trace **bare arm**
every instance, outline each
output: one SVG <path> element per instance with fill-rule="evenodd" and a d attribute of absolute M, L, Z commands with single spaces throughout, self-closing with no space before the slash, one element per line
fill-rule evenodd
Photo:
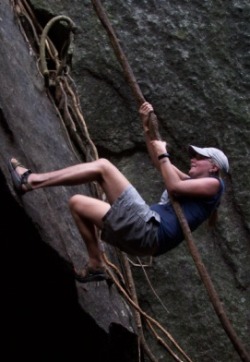
<path fill-rule="evenodd" d="M 171 162 L 169 158 L 163 158 L 160 160 L 158 160 L 159 166 L 164 182 L 169 193 L 174 194 L 182 195 L 205 196 L 211 196 L 217 193 L 219 189 L 219 183 L 218 179 L 210 177 L 202 177 L 194 179 L 189 177 L 187 178 L 181 178 L 177 171 L 175 166 Z M 158 159 L 158 155 L 165 153 L 166 151 L 165 143 L 162 141 L 155 140 L 151 142 L 152 151 L 155 153 L 155 158 Z"/>
<path fill-rule="evenodd" d="M 148 123 L 150 113 L 153 112 L 153 108 L 151 104 L 147 102 L 144 102 L 139 109 L 139 114 L 142 121 L 142 123 L 144 134 L 146 144 L 148 152 L 151 158 L 154 165 L 158 168 L 157 160 L 155 157 L 155 153 L 153 150 L 151 143 L 151 139 L 149 134 L 149 130 Z"/>
<path fill-rule="evenodd" d="M 149 113 L 153 111 L 153 108 L 151 104 L 147 102 L 146 102 L 144 103 L 143 103 L 139 110 L 140 117 L 142 121 L 144 133 L 145 140 L 148 152 L 155 167 L 160 171 L 160 165 L 156 154 L 151 142 L 151 139 L 149 135 L 148 122 Z M 185 180 L 189 178 L 189 175 L 183 172 L 176 167 L 176 166 L 172 165 L 176 173 L 179 177 L 180 179 Z M 167 145 L 165 141 L 165 153 L 167 150 Z"/>
<path fill-rule="evenodd" d="M 166 142 L 158 140 L 151 140 L 149 136 L 148 119 L 149 115 L 153 110 L 152 104 L 145 102 L 140 106 L 139 112 L 143 125 L 146 143 L 149 154 L 156 168 L 161 172 L 166 188 L 170 194 L 177 195 L 210 196 L 216 194 L 219 188 L 219 182 L 216 178 L 206 177 L 199 178 L 195 179 L 191 178 L 186 174 L 181 171 L 175 166 L 171 162 L 169 158 L 163 158 L 160 160 L 158 160 L 158 156 L 162 154 L 167 152 L 167 146 Z"/>

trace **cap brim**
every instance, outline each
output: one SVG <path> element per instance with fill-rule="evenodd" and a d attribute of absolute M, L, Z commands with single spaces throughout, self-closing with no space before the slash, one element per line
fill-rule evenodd
<path fill-rule="evenodd" d="M 202 150 L 201 148 L 191 145 L 189 145 L 188 150 L 190 156 L 195 156 L 193 155 L 198 154 L 203 155 Z"/>
<path fill-rule="evenodd" d="M 190 157 L 197 155 L 195 154 L 198 154 L 205 157 L 209 157 L 209 156 L 206 151 L 202 148 L 196 146 L 190 145 L 189 144 L 188 151 Z"/>
<path fill-rule="evenodd" d="M 188 148 L 188 152 L 189 156 L 194 156 L 196 153 L 193 147 L 195 146 L 189 145 Z"/>

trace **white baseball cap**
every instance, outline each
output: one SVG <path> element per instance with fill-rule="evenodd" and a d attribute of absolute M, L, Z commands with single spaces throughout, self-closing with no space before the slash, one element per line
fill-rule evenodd
<path fill-rule="evenodd" d="M 227 156 L 220 150 L 216 148 L 212 147 L 202 148 L 196 146 L 190 145 L 189 144 L 188 150 L 189 154 L 192 158 L 195 154 L 198 154 L 205 157 L 211 158 L 216 165 L 222 170 L 226 172 L 230 171 L 229 170 L 229 164 Z"/>

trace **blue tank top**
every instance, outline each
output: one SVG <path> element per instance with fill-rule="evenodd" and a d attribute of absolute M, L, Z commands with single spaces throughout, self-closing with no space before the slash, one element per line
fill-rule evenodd
<path fill-rule="evenodd" d="M 175 247 L 184 240 L 183 232 L 181 226 L 171 203 L 170 202 L 165 204 L 159 204 L 159 203 L 151 205 L 150 208 L 159 214 L 161 218 L 161 221 L 158 230 L 158 239 L 159 247 L 155 255 L 156 256 L 160 255 Z M 220 187 L 218 193 L 211 197 L 193 197 L 181 196 L 176 198 L 181 207 L 189 226 L 190 230 L 193 231 L 207 219 L 215 209 L 219 207 L 220 200 L 225 188 L 223 180 L 216 177 L 220 182 Z"/>

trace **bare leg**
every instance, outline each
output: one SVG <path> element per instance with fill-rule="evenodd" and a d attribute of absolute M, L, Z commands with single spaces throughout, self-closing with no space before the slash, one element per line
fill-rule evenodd
<path fill-rule="evenodd" d="M 114 202 L 127 187 L 130 183 L 115 166 L 105 159 L 100 159 L 92 162 L 76 165 L 59 170 L 46 173 L 31 173 L 28 178 L 29 189 L 23 190 L 26 192 L 40 188 L 64 185 L 76 185 L 96 181 L 99 183 L 106 195 L 109 203 L 93 198 L 82 195 L 75 195 L 69 200 L 69 205 L 72 215 L 88 251 L 89 257 L 89 267 L 95 270 L 99 269 L 103 267 L 103 262 L 102 253 L 99 247 L 99 242 L 97 236 L 97 228 L 101 229 L 103 225 L 102 219 L 110 208 L 110 204 Z M 19 166 L 15 170 L 20 176 L 27 170 L 23 167 Z"/>
<path fill-rule="evenodd" d="M 75 195 L 69 200 L 69 205 L 72 215 L 80 233 L 86 245 L 89 256 L 89 265 L 95 269 L 102 267 L 103 265 L 102 253 L 99 246 L 96 227 L 102 228 L 102 218 L 107 212 L 110 208 L 109 204 L 103 201 L 89 197 L 81 195 Z"/>
<path fill-rule="evenodd" d="M 129 184 L 129 182 L 115 166 L 106 159 L 99 159 L 92 162 L 79 164 L 55 171 L 44 173 L 31 173 L 28 178 L 28 183 L 32 190 L 48 187 L 57 186 L 68 186 L 77 185 L 94 181 L 98 181 L 107 197 L 108 201 L 112 204 L 122 192 L 126 189 Z M 28 169 L 18 166 L 15 171 L 20 175 L 21 175 Z M 27 189 L 23 191 L 31 191 Z"/>

